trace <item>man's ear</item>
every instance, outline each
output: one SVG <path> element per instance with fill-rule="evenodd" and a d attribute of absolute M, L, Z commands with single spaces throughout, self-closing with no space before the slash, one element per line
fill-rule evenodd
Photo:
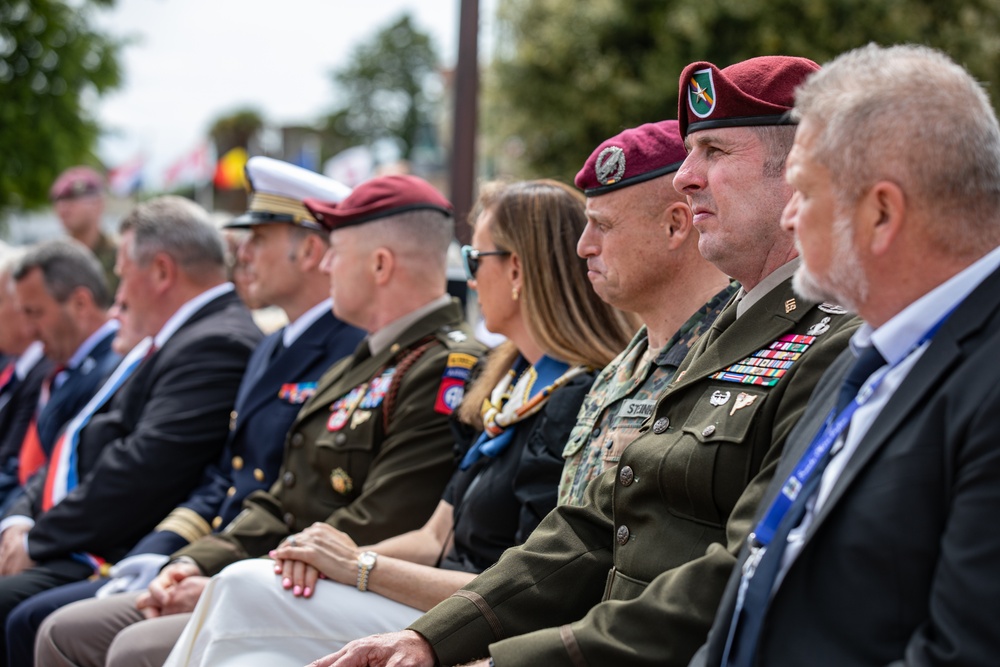
<path fill-rule="evenodd" d="M 680 247 L 687 239 L 693 227 L 693 214 L 689 205 L 682 201 L 675 201 L 669 205 L 663 213 L 664 229 L 669 249 L 674 250 Z"/>
<path fill-rule="evenodd" d="M 379 286 L 383 286 L 387 284 L 391 278 L 394 272 L 396 263 L 394 255 L 390 249 L 385 247 L 377 247 L 372 254 L 372 267 L 375 284 Z"/>
<path fill-rule="evenodd" d="M 897 184 L 890 181 L 879 181 L 863 196 L 858 206 L 858 223 L 866 233 L 868 249 L 874 256 L 881 256 L 888 252 L 904 228 L 906 217 L 906 195 Z"/>

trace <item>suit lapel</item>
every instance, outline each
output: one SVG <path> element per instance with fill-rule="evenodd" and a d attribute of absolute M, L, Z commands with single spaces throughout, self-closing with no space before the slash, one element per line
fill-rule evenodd
<path fill-rule="evenodd" d="M 907 375 L 901 387 L 895 392 L 872 424 L 831 489 L 826 501 L 815 517 L 807 533 L 806 540 L 816 531 L 837 504 L 854 480 L 914 410 L 925 403 L 928 395 L 937 388 L 962 357 L 962 341 L 983 326 L 999 307 L 994 296 L 1000 288 L 1000 269 L 977 287 L 956 310 L 932 340 L 930 345 Z"/>
<path fill-rule="evenodd" d="M 271 362 L 264 361 L 265 366 L 246 396 L 245 403 L 239 407 L 239 424 L 244 423 L 244 415 L 250 415 L 263 406 L 269 405 L 274 399 L 276 388 L 286 381 L 293 382 L 298 378 L 324 354 L 325 350 L 323 340 L 315 337 L 310 339 L 299 338 L 291 347 L 283 351 Z"/>

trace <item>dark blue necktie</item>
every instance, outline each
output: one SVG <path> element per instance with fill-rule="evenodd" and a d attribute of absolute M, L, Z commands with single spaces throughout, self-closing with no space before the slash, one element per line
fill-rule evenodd
<path fill-rule="evenodd" d="M 837 450 L 833 448 L 817 466 L 813 474 L 806 482 L 780 523 L 774 536 L 756 567 L 746 591 L 742 608 L 738 609 L 732 623 L 728 648 L 728 659 L 724 660 L 723 667 L 750 667 L 755 664 L 756 649 L 770 597 L 782 560 L 789 532 L 800 524 L 808 506 L 808 502 L 817 492 L 825 468 Z M 835 414 L 839 414 L 857 395 L 865 381 L 877 370 L 887 363 L 874 346 L 870 346 L 861 353 L 847 374 L 839 391 Z"/>

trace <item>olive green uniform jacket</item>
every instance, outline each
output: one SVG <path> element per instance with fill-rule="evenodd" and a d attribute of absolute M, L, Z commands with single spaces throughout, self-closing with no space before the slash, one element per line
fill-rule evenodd
<path fill-rule="evenodd" d="M 278 480 L 268 492 L 257 491 L 244 500 L 244 509 L 221 534 L 201 538 L 173 555 L 192 557 L 206 574 L 213 574 L 237 560 L 264 555 L 286 537 L 316 522 L 325 522 L 347 533 L 359 544 L 369 544 L 422 526 L 432 513 L 454 468 L 453 440 L 448 421 L 470 366 L 485 352 L 463 320 L 460 306 L 455 301 L 417 321 L 382 352 L 371 357 L 366 338 L 353 355 L 337 363 L 321 377 L 315 392 L 296 417 L 286 437 L 284 460 Z"/>
<path fill-rule="evenodd" d="M 799 418 L 820 375 L 847 345 L 859 322 L 838 307 L 796 299 L 787 279 L 736 319 L 736 302 L 731 303 L 682 363 L 639 436 L 624 451 L 618 464 L 590 483 L 583 507 L 559 507 L 547 516 L 522 547 L 508 550 L 496 565 L 410 626 L 430 641 L 442 664 L 451 665 L 491 654 L 497 665 L 685 665 L 704 641 L 759 502 L 771 478 L 787 434 Z M 774 386 L 738 382 L 753 363 L 773 374 Z M 801 335 L 808 343 L 779 340 L 789 335 Z"/>

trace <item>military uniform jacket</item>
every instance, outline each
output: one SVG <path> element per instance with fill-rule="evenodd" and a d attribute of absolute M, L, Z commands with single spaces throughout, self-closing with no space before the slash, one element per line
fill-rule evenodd
<path fill-rule="evenodd" d="M 365 339 L 352 356 L 335 365 L 320 379 L 315 395 L 304 405 L 288 432 L 280 478 L 269 492 L 255 492 L 244 502 L 244 510 L 221 534 L 207 536 L 174 554 L 193 558 L 205 572 L 212 575 L 236 560 L 264 555 L 287 536 L 322 520 L 349 534 L 359 544 L 369 544 L 420 527 L 432 513 L 451 474 L 454 461 L 448 416 L 455 405 L 455 375 L 464 376 L 484 350 L 463 321 L 460 305 L 454 302 L 423 317 L 401 334 L 391 346 L 372 357 Z"/>
<path fill-rule="evenodd" d="M 563 452 L 565 463 L 558 493 L 558 504 L 582 504 L 587 484 L 602 472 L 617 463 L 623 450 L 639 435 L 639 429 L 652 412 L 658 398 L 669 383 L 689 351 L 716 319 L 738 287 L 735 282 L 721 291 L 694 313 L 659 351 L 652 363 L 642 363 L 647 353 L 648 339 L 646 326 L 642 327 L 623 352 L 599 373 L 578 414 L 577 421 Z"/>
<path fill-rule="evenodd" d="M 276 480 L 282 460 L 286 434 L 300 409 L 312 394 L 321 375 L 341 359 L 352 353 L 364 336 L 363 331 L 341 321 L 328 310 L 300 334 L 290 346 L 279 350 L 284 331 L 280 330 L 262 340 L 251 356 L 241 382 L 229 423 L 229 432 L 220 462 L 206 470 L 202 484 L 149 535 L 136 548 L 135 553 L 170 553 L 230 522 L 241 510 L 243 500 L 252 492 L 269 489 Z"/>
<path fill-rule="evenodd" d="M 523 546 L 506 552 L 499 563 L 410 626 L 429 640 L 442 664 L 456 664 L 491 653 L 498 665 L 686 665 L 706 635 L 725 586 L 789 431 L 799 418 L 820 375 L 844 348 L 859 322 L 838 307 L 796 299 L 787 279 L 736 319 L 736 303 L 731 303 L 683 363 L 640 435 L 623 453 L 617 468 L 606 471 L 589 486 L 583 507 L 561 506 L 549 514 Z"/>

